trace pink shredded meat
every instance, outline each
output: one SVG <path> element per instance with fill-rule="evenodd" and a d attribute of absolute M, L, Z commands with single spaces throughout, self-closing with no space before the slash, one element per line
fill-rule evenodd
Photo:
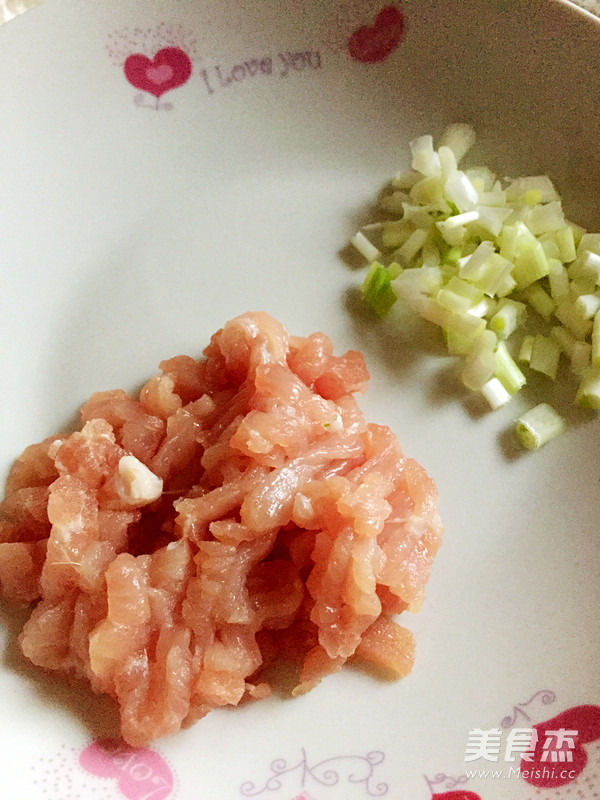
<path fill-rule="evenodd" d="M 188 725 L 215 708 L 267 696 L 271 690 L 265 669 L 281 658 L 298 663 L 297 695 L 310 689 L 353 657 L 400 677 L 410 672 L 414 657 L 413 635 L 394 621 L 394 614 L 419 608 L 441 536 L 435 485 L 416 461 L 406 458 L 389 428 L 366 423 L 352 395 L 367 389 L 368 373 L 362 356 L 354 350 L 338 358 L 324 333 L 295 338 L 266 313 L 246 313 L 229 322 L 213 336 L 200 361 L 182 355 L 163 362 L 135 399 L 120 390 L 94 394 L 81 408 L 82 430 L 50 438 L 26 449 L 13 468 L 0 509 L 0 587 L 3 598 L 33 606 L 19 640 L 24 654 L 39 667 L 86 677 L 94 691 L 110 694 L 119 704 L 122 737 L 137 747 Z"/>

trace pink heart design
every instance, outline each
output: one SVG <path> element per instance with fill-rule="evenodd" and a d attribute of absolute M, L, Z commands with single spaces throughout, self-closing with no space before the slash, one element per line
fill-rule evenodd
<path fill-rule="evenodd" d="M 372 26 L 361 27 L 353 33 L 348 42 L 348 47 L 351 57 L 364 63 L 379 63 L 389 56 L 402 40 L 405 24 L 404 14 L 395 6 L 390 4 L 381 10 Z"/>
<path fill-rule="evenodd" d="M 188 55 L 179 47 L 166 47 L 157 52 L 152 60 L 140 53 L 130 54 L 124 64 L 124 72 L 128 81 L 136 88 L 149 93 L 158 98 L 167 91 L 182 85 L 188 80 L 192 72 L 192 62 Z"/>
<path fill-rule="evenodd" d="M 146 75 L 149 80 L 158 85 L 169 81 L 173 76 L 174 72 L 172 67 L 167 64 L 163 64 L 157 67 L 149 67 L 146 71 Z"/>
<path fill-rule="evenodd" d="M 82 751 L 79 758 L 80 765 L 89 773 L 104 778 L 114 778 L 122 795 L 129 800 L 143 800 L 150 797 L 154 800 L 167 800 L 174 786 L 174 778 L 168 765 L 158 753 L 147 748 L 133 748 L 116 739 L 102 739 L 94 742 Z"/>

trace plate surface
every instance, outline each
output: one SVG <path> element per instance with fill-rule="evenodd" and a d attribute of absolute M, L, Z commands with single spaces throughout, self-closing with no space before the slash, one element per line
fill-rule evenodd
<path fill-rule="evenodd" d="M 380 23 L 385 1 L 153 0 L 52 0 L 0 30 L 0 219 L 3 225 L 0 305 L 2 397 L 2 478 L 24 446 L 66 426 L 92 391 L 120 387 L 133 390 L 155 371 L 159 360 L 181 352 L 197 356 L 223 322 L 246 310 L 265 309 L 297 335 L 323 329 L 340 352 L 352 347 L 364 352 L 372 376 L 370 390 L 360 401 L 368 419 L 392 426 L 408 454 L 418 459 L 437 482 L 446 532 L 421 613 L 405 621 L 417 636 L 417 662 L 411 676 L 391 685 L 347 668 L 299 699 L 276 698 L 228 712 L 215 712 L 193 727 L 144 751 L 103 759 L 93 741 L 114 735 L 114 720 L 103 700 L 56 686 L 22 663 L 14 642 L 20 619 L 2 610 L 0 682 L 4 719 L 0 741 L 5 796 L 42 800 L 148 800 L 258 797 L 271 800 L 362 800 L 369 797 L 470 800 L 600 797 L 600 745 L 590 733 L 585 770 L 561 788 L 535 788 L 505 759 L 508 738 L 565 710 L 600 703 L 598 663 L 600 632 L 600 425 L 592 417 L 574 414 L 570 432 L 538 453 L 517 457 L 506 433 L 520 406 L 481 416 L 460 392 L 436 335 L 412 321 L 398 331 L 376 323 L 356 307 L 355 291 L 364 273 L 348 262 L 345 243 L 367 216 L 383 182 L 407 164 L 407 143 L 416 135 L 439 132 L 451 121 L 470 121 L 480 134 L 473 157 L 505 175 L 549 173 L 561 191 L 569 218 L 600 231 L 600 81 L 600 25 L 589 15 L 557 0 L 408 0 L 394 6 L 400 27 Z M 501 734 L 496 758 L 465 761 L 467 742 L 475 728 Z M 593 711 L 580 709 L 566 718 L 582 726 Z M 178 48 L 178 58 L 155 55 L 166 47 Z M 503 773 L 469 776 L 467 771 L 488 769 Z M 549 390 L 561 404 L 561 386 Z"/>

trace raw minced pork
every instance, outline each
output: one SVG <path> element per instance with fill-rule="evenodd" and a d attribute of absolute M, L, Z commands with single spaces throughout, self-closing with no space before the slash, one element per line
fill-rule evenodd
<path fill-rule="evenodd" d="M 5 599 L 32 604 L 32 613 L 19 638 L 23 653 L 40 668 L 86 677 L 94 691 L 110 695 L 119 703 L 122 737 L 132 745 L 142 745 L 203 717 L 212 709 L 270 695 L 266 670 L 280 659 L 298 663 L 297 695 L 308 690 L 353 657 L 394 675 L 405 676 L 415 659 L 413 635 L 394 621 L 394 614 L 419 608 L 441 534 L 435 485 L 416 461 L 405 457 L 394 434 L 385 426 L 367 424 L 352 395 L 365 390 L 369 376 L 362 356 L 353 350 L 338 358 L 324 333 L 295 338 L 265 312 L 239 315 L 215 334 L 200 360 L 181 355 L 165 361 L 135 399 L 120 390 L 96 393 L 81 407 L 82 430 L 49 438 L 26 449 L 12 469 L 0 509 L 0 589 Z"/>

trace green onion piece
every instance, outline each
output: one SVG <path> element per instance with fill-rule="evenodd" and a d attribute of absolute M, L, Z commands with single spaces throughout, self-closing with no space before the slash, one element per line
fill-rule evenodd
<path fill-rule="evenodd" d="M 485 330 L 486 324 L 484 320 L 467 312 L 463 313 L 455 311 L 451 311 L 444 327 L 464 337 L 474 339 L 480 335 Z"/>
<path fill-rule="evenodd" d="M 447 289 L 468 299 L 470 305 L 476 304 L 483 299 L 484 295 L 483 291 L 469 282 L 462 279 L 457 276 L 453 276 L 449 280 L 446 286 Z"/>
<path fill-rule="evenodd" d="M 389 264 L 387 268 L 386 268 L 391 280 L 393 280 L 400 275 L 403 270 L 402 266 L 398 262 L 394 261 Z"/>
<path fill-rule="evenodd" d="M 560 250 L 553 233 L 545 233 L 539 237 L 545 252 L 547 258 L 550 262 L 551 259 L 562 263 L 560 259 Z"/>
<path fill-rule="evenodd" d="M 595 315 L 593 323 L 593 326 L 591 338 L 591 358 L 592 366 L 596 367 L 600 367 L 600 310 Z"/>
<path fill-rule="evenodd" d="M 548 276 L 551 297 L 557 302 L 561 299 L 569 296 L 569 276 L 566 268 L 558 259 L 548 259 L 550 268 Z"/>
<path fill-rule="evenodd" d="M 364 298 L 378 316 L 384 317 L 396 301 L 397 297 L 391 286 L 391 280 L 389 272 L 378 262 L 374 262 L 371 267 L 362 285 L 361 290 Z"/>
<path fill-rule="evenodd" d="M 422 248 L 428 236 L 428 231 L 421 228 L 418 228 L 413 231 L 403 245 L 398 249 L 397 253 L 400 260 L 406 263 L 410 262 Z"/>
<path fill-rule="evenodd" d="M 351 242 L 354 246 L 369 263 L 377 260 L 381 257 L 381 253 L 379 251 L 367 238 L 363 233 L 359 231 L 352 237 Z"/>
<path fill-rule="evenodd" d="M 565 430 L 565 421 L 548 403 L 541 403 L 516 419 L 516 433 L 519 440 L 525 448 L 533 450 L 537 449 L 560 434 Z"/>
<path fill-rule="evenodd" d="M 484 296 L 479 302 L 469 308 L 469 314 L 479 317 L 484 317 L 488 318 L 494 315 L 499 303 L 493 298 L 486 296 Z"/>
<path fill-rule="evenodd" d="M 413 225 L 404 219 L 384 223 L 382 233 L 382 242 L 385 248 L 394 249 L 401 247 L 406 241 L 414 229 Z"/>
<path fill-rule="evenodd" d="M 495 349 L 497 342 L 495 335 L 490 330 L 484 330 L 471 344 L 471 348 L 466 359 L 465 366 L 461 374 L 461 378 L 464 385 L 468 388 L 473 391 L 481 390 L 484 384 L 493 376 L 496 365 Z"/>
<path fill-rule="evenodd" d="M 439 144 L 443 147 L 447 147 L 452 150 L 456 159 L 456 163 L 460 161 L 473 144 L 476 138 L 475 131 L 471 126 L 465 123 L 453 123 L 446 128 L 439 139 Z"/>
<path fill-rule="evenodd" d="M 443 183 L 441 173 L 436 175 L 430 175 L 423 178 L 412 187 L 410 191 L 410 198 L 421 204 L 428 204 L 437 202 L 443 199 Z"/>
<path fill-rule="evenodd" d="M 392 186 L 397 189 L 410 189 L 417 181 L 421 179 L 421 175 L 417 172 L 413 170 L 409 170 L 409 171 L 398 173 L 392 178 L 391 183 Z"/>
<path fill-rule="evenodd" d="M 511 396 L 497 377 L 493 377 L 481 387 L 481 392 L 490 405 L 493 410 L 495 410 L 507 404 L 511 400 Z"/>
<path fill-rule="evenodd" d="M 566 327 L 570 330 L 576 339 L 584 340 L 591 333 L 593 326 L 592 321 L 583 319 L 578 315 L 573 304 L 570 299 L 565 298 L 559 302 L 554 312 L 554 316 Z"/>
<path fill-rule="evenodd" d="M 580 229 L 582 232 L 577 249 L 579 254 L 590 252 L 595 253 L 600 255 L 600 233 L 587 233 L 584 229 Z"/>
<path fill-rule="evenodd" d="M 450 223 L 449 225 L 447 220 L 442 221 L 436 222 L 436 225 L 446 243 L 454 247 L 460 246 L 464 241 L 466 234 L 466 228 L 461 225 L 457 226 Z"/>
<path fill-rule="evenodd" d="M 471 302 L 468 298 L 461 294 L 457 293 L 446 287 L 439 290 L 436 298 L 439 305 L 451 311 L 465 312 L 471 307 Z"/>
<path fill-rule="evenodd" d="M 463 252 L 461 247 L 455 246 L 453 247 L 449 247 L 445 252 L 442 257 L 442 262 L 450 266 L 456 266 L 459 259 L 463 256 Z"/>
<path fill-rule="evenodd" d="M 562 262 L 569 263 L 575 259 L 577 255 L 574 235 L 573 230 L 570 226 L 566 225 L 555 232 L 555 239 L 559 248 L 560 258 Z"/>
<path fill-rule="evenodd" d="M 547 376 L 553 380 L 556 379 L 560 354 L 560 349 L 554 340 L 542 335 L 536 335 L 529 364 L 531 368 Z"/>
<path fill-rule="evenodd" d="M 542 195 L 540 191 L 536 189 L 530 189 L 523 194 L 519 199 L 522 202 L 528 205 L 534 206 L 541 203 L 542 199 Z"/>
<path fill-rule="evenodd" d="M 517 178 L 510 183 L 506 190 L 507 200 L 516 200 L 521 199 L 526 192 L 533 191 L 539 192 L 540 198 L 539 202 L 545 203 L 559 199 L 551 180 L 548 176 L 529 176 L 527 177 Z"/>
<path fill-rule="evenodd" d="M 533 347 L 535 340 L 535 336 L 531 335 L 526 335 L 523 340 L 520 348 L 518 356 L 518 360 L 523 362 L 530 363 L 531 357 L 533 351 Z"/>
<path fill-rule="evenodd" d="M 441 262 L 441 258 L 439 249 L 429 237 L 423 245 L 421 256 L 423 266 L 439 266 Z"/>
<path fill-rule="evenodd" d="M 578 391 L 575 400 L 578 404 L 584 407 L 600 410 L 600 369 L 592 366 L 583 373 Z"/>
<path fill-rule="evenodd" d="M 503 280 L 498 283 L 496 290 L 496 295 L 499 297 L 504 297 L 510 294 L 516 286 L 516 282 L 512 275 L 508 274 Z"/>
<path fill-rule="evenodd" d="M 570 358 L 572 359 L 573 349 L 577 340 L 575 338 L 571 332 L 566 328 L 562 326 L 555 326 L 551 329 L 550 334 L 551 338 L 556 342 L 562 352 Z"/>
<path fill-rule="evenodd" d="M 526 381 L 525 377 L 509 353 L 504 342 L 500 341 L 497 346 L 495 353 L 496 360 L 495 375 L 500 381 L 509 394 L 513 395 L 525 385 Z"/>
<path fill-rule="evenodd" d="M 576 375 L 583 376 L 590 367 L 591 365 L 591 345 L 587 342 L 577 340 L 574 343 L 571 355 L 571 371 Z"/>
<path fill-rule="evenodd" d="M 565 223 L 562 207 L 560 201 L 553 201 L 542 205 L 537 203 L 527 214 L 527 225 L 534 235 L 539 235 L 556 231 L 562 228 Z"/>
<path fill-rule="evenodd" d="M 544 319 L 548 320 L 556 307 L 556 301 L 546 292 L 544 288 L 535 282 L 524 290 L 523 295 L 526 300 Z"/>
<path fill-rule="evenodd" d="M 575 301 L 575 312 L 583 319 L 593 319 L 600 308 L 600 297 L 595 294 L 580 294 Z"/>
<path fill-rule="evenodd" d="M 408 194 L 402 191 L 396 191 L 391 194 L 384 196 L 379 203 L 380 207 L 385 211 L 392 214 L 402 215 L 404 210 L 404 204 L 410 199 Z"/>
<path fill-rule="evenodd" d="M 524 246 L 515 256 L 512 274 L 516 282 L 517 288 L 523 289 L 549 274 L 550 268 L 542 245 L 534 236 L 535 244 Z"/>
<path fill-rule="evenodd" d="M 514 259 L 516 254 L 518 234 L 518 231 L 515 225 L 505 225 L 498 238 L 498 240 L 500 247 L 499 254 L 511 262 Z"/>
<path fill-rule="evenodd" d="M 442 176 L 444 180 L 454 174 L 457 170 L 457 159 L 453 150 L 448 146 L 443 144 L 437 148 L 440 161 Z"/>
<path fill-rule="evenodd" d="M 592 251 L 586 251 L 583 256 L 582 261 L 582 265 L 585 270 L 587 270 L 589 277 L 596 283 L 600 283 L 600 254 Z"/>
<path fill-rule="evenodd" d="M 448 351 L 452 355 L 467 355 L 471 350 L 474 342 L 469 338 L 443 328 L 443 332 Z"/>
<path fill-rule="evenodd" d="M 571 229 L 573 234 L 575 245 L 578 249 L 580 243 L 583 236 L 586 232 L 583 227 L 573 222 L 568 221 L 568 225 Z"/>
<path fill-rule="evenodd" d="M 504 299 L 496 312 L 492 317 L 490 321 L 490 327 L 497 335 L 501 339 L 506 339 L 523 323 L 526 316 L 526 306 L 522 303 L 515 301 Z"/>

